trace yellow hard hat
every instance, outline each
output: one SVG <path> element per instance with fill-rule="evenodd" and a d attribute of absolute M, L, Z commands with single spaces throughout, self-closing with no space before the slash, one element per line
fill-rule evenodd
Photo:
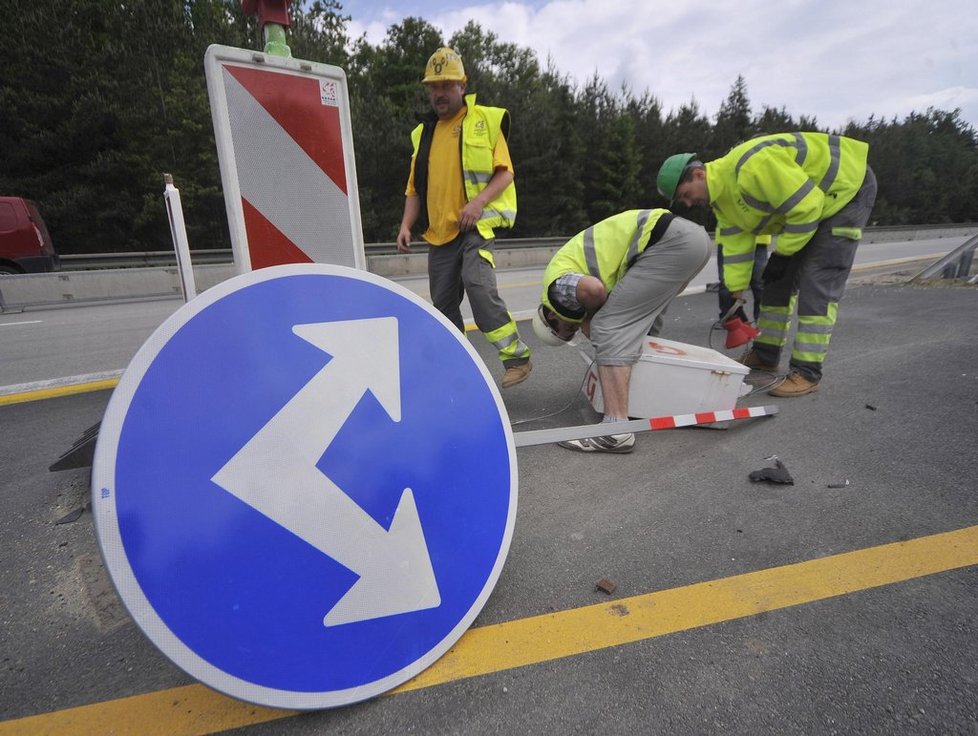
<path fill-rule="evenodd" d="M 458 81 L 463 83 L 467 81 L 461 56 L 451 48 L 443 47 L 435 51 L 429 59 L 426 66 L 425 75 L 421 82 L 425 83 L 445 81 Z"/>

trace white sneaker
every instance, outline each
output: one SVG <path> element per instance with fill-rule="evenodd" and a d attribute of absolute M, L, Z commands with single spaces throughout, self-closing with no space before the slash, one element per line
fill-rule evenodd
<path fill-rule="evenodd" d="M 564 441 L 557 443 L 561 447 L 583 452 L 600 452 L 624 454 L 632 452 L 635 442 L 635 435 L 631 433 L 626 433 Z"/>

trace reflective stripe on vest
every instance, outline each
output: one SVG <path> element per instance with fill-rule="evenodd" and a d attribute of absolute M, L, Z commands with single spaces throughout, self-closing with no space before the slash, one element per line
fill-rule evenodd
<path fill-rule="evenodd" d="M 808 144 L 802 133 L 792 133 L 790 139 L 768 139 L 760 141 L 741 156 L 735 167 L 735 173 L 739 176 L 741 169 L 752 156 L 764 149 L 771 146 L 777 146 L 796 149 L 795 161 L 800 167 L 804 164 L 809 152 Z M 828 192 L 838 176 L 841 162 L 841 140 L 839 135 L 829 134 L 827 140 L 829 155 L 829 165 L 817 186 L 824 192 Z M 774 211 L 770 204 L 764 203 L 764 207 L 758 207 L 751 201 L 745 199 L 748 203 L 763 211 Z M 795 200 L 795 204 L 805 196 L 807 191 Z M 781 211 L 788 209 L 782 205 Z"/>

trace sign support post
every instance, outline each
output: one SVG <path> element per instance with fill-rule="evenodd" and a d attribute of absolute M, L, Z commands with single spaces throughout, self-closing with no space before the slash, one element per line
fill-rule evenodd
<path fill-rule="evenodd" d="M 263 33 L 265 44 L 264 49 L 265 53 L 276 56 L 291 58 L 291 51 L 286 41 L 285 28 L 291 24 L 288 14 L 289 0 L 241 0 L 241 6 L 244 13 L 248 15 L 257 15 L 260 29 Z"/>
<path fill-rule="evenodd" d="M 197 294 L 194 276 L 179 191 L 173 184 L 172 174 L 164 174 L 165 189 L 164 194 L 171 234 L 174 245 L 181 286 L 185 302 L 194 298 Z"/>

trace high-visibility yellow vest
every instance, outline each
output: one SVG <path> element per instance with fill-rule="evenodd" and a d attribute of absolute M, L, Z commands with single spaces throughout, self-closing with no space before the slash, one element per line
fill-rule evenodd
<path fill-rule="evenodd" d="M 738 145 L 721 158 L 705 164 L 707 183 L 711 205 L 717 218 L 716 238 L 724 253 L 724 282 L 731 291 L 741 291 L 749 285 L 753 258 L 737 258 L 753 253 L 756 235 L 777 234 L 776 252 L 789 256 L 802 249 L 813 236 L 821 221 L 837 213 L 853 199 L 864 181 L 867 168 L 868 144 L 848 137 L 822 133 L 784 133 L 758 137 Z M 859 239 L 862 234 L 853 229 L 852 238 Z"/>
<path fill-rule="evenodd" d="M 507 135 L 509 127 L 509 112 L 502 108 L 476 105 L 476 94 L 465 96 L 467 111 L 462 123 L 460 143 L 463 180 L 466 197 L 469 202 L 486 188 L 494 173 L 493 151 L 500 134 Z M 437 117 L 432 114 L 424 119 L 412 132 L 413 155 L 415 159 L 414 184 L 420 198 L 423 216 L 427 221 L 427 203 L 428 153 Z M 480 234 L 487 239 L 494 238 L 494 227 L 511 228 L 515 222 L 517 207 L 515 184 L 511 182 L 500 195 L 486 206 L 477 225 Z"/>
<path fill-rule="evenodd" d="M 570 273 L 580 273 L 599 278 L 609 293 L 623 277 L 636 258 L 651 244 L 658 240 L 674 216 L 667 209 L 650 209 L 625 211 L 605 219 L 577 234 L 558 250 L 544 271 L 541 302 L 568 321 L 581 322 L 585 317 L 575 318 L 565 314 L 565 310 L 551 304 L 548 295 L 549 286 L 561 276 Z"/>

